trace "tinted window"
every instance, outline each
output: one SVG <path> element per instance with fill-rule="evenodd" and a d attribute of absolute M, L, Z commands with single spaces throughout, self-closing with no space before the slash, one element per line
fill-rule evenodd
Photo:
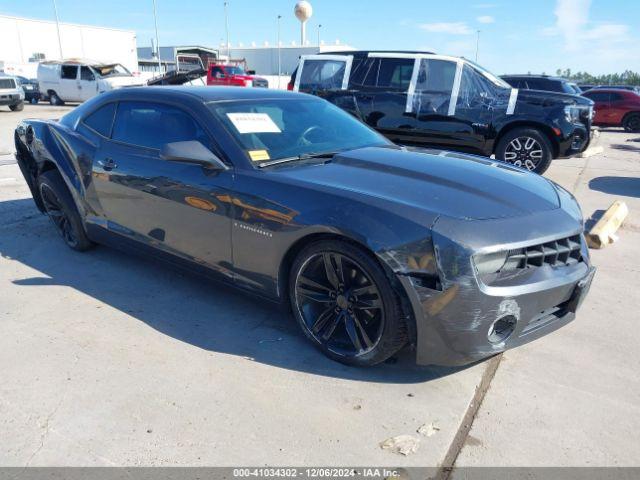
<path fill-rule="evenodd" d="M 457 64 L 451 61 L 434 59 L 425 59 L 420 62 L 415 94 L 413 99 L 414 103 L 413 110 L 418 116 L 436 114 L 443 115 L 447 115 L 449 108 Z"/>
<path fill-rule="evenodd" d="M 612 102 L 616 101 L 620 101 L 624 100 L 623 94 L 611 92 L 613 93 L 610 93 L 610 101 Z"/>
<path fill-rule="evenodd" d="M 368 74 L 371 69 L 372 65 L 376 59 L 372 58 L 364 58 L 364 59 L 356 57 L 353 61 L 352 68 L 350 76 L 350 83 L 357 85 L 363 85 Z M 374 78 L 373 85 L 375 85 L 375 80 Z M 377 78 L 377 73 L 375 77 Z"/>
<path fill-rule="evenodd" d="M 197 140 L 208 146 L 208 140 L 205 134 L 194 120 L 188 114 L 181 110 L 170 106 L 141 102 L 121 102 L 118 107 L 112 135 L 112 139 L 129 144 L 156 149 L 160 149 L 164 144 L 173 142 Z"/>
<path fill-rule="evenodd" d="M 608 102 L 609 100 L 609 93 L 607 92 L 598 92 L 592 91 L 584 94 L 587 98 L 589 98 L 595 102 Z"/>
<path fill-rule="evenodd" d="M 77 74 L 78 66 L 74 65 L 62 65 L 61 70 L 61 78 L 66 79 L 75 79 L 77 78 Z"/>
<path fill-rule="evenodd" d="M 380 62 L 377 84 L 378 87 L 384 87 L 402 90 L 406 90 L 408 89 L 412 74 L 414 65 L 414 59 L 397 59 L 383 58 Z"/>
<path fill-rule="evenodd" d="M 463 68 L 457 105 L 458 108 L 472 109 L 477 108 L 484 104 L 488 105 L 495 92 L 493 85 L 482 75 L 469 66 L 465 64 Z"/>
<path fill-rule="evenodd" d="M 339 60 L 305 60 L 301 75 L 299 89 L 341 89 L 343 81 L 346 62 Z"/>
<path fill-rule="evenodd" d="M 214 67 L 212 70 L 212 76 L 216 78 L 224 78 L 224 71 L 219 67 Z"/>
<path fill-rule="evenodd" d="M 3 78 L 1 79 L 0 80 L 0 88 L 7 89 L 12 89 L 16 88 L 16 83 L 14 79 L 10 78 Z"/>
<path fill-rule="evenodd" d="M 86 66 L 82 66 L 80 71 L 81 79 L 82 80 L 92 81 L 96 79 L 93 73 L 90 68 Z"/>
<path fill-rule="evenodd" d="M 92 129 L 97 132 L 106 137 L 110 136 L 116 104 L 114 103 L 110 103 L 103 106 L 85 118 L 83 122 Z"/>

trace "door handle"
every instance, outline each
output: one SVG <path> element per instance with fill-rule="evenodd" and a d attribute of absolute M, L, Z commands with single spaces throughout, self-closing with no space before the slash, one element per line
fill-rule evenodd
<path fill-rule="evenodd" d="M 114 169 L 117 168 L 117 164 L 115 162 L 112 158 L 106 158 L 103 160 L 99 160 L 98 163 L 105 171 L 109 171 Z"/>

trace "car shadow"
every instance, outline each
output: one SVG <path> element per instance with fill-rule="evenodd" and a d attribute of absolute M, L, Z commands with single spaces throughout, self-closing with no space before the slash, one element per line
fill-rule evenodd
<path fill-rule="evenodd" d="M 328 359 L 305 338 L 291 314 L 269 302 L 249 296 L 231 287 L 175 270 L 151 259 L 143 258 L 100 246 L 85 253 L 74 252 L 65 246 L 45 217 L 38 212 L 29 198 L 0 202 L 0 217 L 11 219 L 0 225 L 0 256 L 19 262 L 40 273 L 24 278 L 15 279 L 12 284 L 27 288 L 40 288 L 53 285 L 70 287 L 130 316 L 175 339 L 205 350 L 238 356 L 247 360 L 311 374 L 359 381 L 406 384 L 424 382 L 446 376 L 469 367 L 424 367 L 415 365 L 415 354 L 406 347 L 398 356 L 383 364 L 370 368 L 349 367 Z M 5 216 L 6 212 L 21 212 L 17 214 Z"/>
<path fill-rule="evenodd" d="M 614 195 L 618 195 L 630 197 L 640 197 L 640 178 L 636 177 L 625 177 L 604 176 L 600 177 L 596 177 L 589 181 L 589 189 Z"/>
<path fill-rule="evenodd" d="M 640 153 L 640 147 L 634 145 L 620 144 L 612 144 L 609 146 L 613 149 L 622 151 Z M 636 141 L 638 140 L 634 140 L 632 141 Z"/>

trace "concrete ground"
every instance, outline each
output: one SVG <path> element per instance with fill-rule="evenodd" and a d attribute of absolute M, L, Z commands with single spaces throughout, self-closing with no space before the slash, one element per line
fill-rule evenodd
<path fill-rule="evenodd" d="M 66 108 L 37 105 L 19 113 L 0 110 L 0 359 L 3 373 L 0 388 L 0 465 L 337 465 L 438 466 L 454 451 L 477 388 L 495 363 L 486 362 L 463 369 L 414 367 L 409 351 L 394 362 L 371 369 L 351 369 L 329 361 L 306 342 L 288 314 L 231 290 L 101 246 L 84 255 L 68 250 L 35 207 L 17 166 L 5 152 L 12 151 L 12 130 L 20 117 L 58 117 Z M 640 456 L 638 331 L 635 327 L 639 262 L 633 250 L 639 240 L 640 142 L 628 141 L 640 137 L 613 130 L 602 135 L 605 154 L 587 159 L 556 160 L 548 175 L 576 193 L 587 216 L 622 197 L 632 210 L 618 243 L 592 255 L 599 273 L 577 320 L 558 332 L 504 355 L 455 465 L 636 465 Z M 380 441 L 402 434 L 420 439 L 418 452 L 405 457 L 379 448 Z M 416 434 L 417 428 L 433 422 L 440 429 L 430 436 Z"/>

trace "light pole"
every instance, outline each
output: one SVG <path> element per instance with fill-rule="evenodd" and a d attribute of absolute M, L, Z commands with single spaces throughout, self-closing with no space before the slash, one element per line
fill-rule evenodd
<path fill-rule="evenodd" d="M 225 27 L 226 35 L 226 42 L 227 52 L 228 62 L 230 59 L 230 49 L 229 36 L 228 15 L 228 2 L 225 1 L 224 4 Z"/>
<path fill-rule="evenodd" d="M 320 38 L 320 33 L 322 26 L 322 24 L 319 24 L 318 26 L 317 37 L 318 35 L 317 45 L 318 43 L 318 48 L 320 51 L 320 46 L 321 42 Z"/>
<path fill-rule="evenodd" d="M 57 1 L 53 0 L 54 13 L 55 15 L 56 23 L 57 35 L 59 47 L 60 60 L 64 59 L 63 58 L 63 53 L 62 49 L 60 31 L 58 14 L 56 2 Z"/>
<path fill-rule="evenodd" d="M 156 52 L 158 62 L 159 74 L 160 75 L 162 75 L 162 66 L 160 54 L 160 47 L 158 37 L 157 14 L 156 4 L 156 0 L 153 0 L 153 6 L 154 22 L 155 30 Z M 176 63 L 176 70 L 178 66 Z"/>
<path fill-rule="evenodd" d="M 475 61 L 477 64 L 478 60 L 479 42 L 481 30 L 477 30 L 477 37 L 476 48 Z"/>
<path fill-rule="evenodd" d="M 280 23 L 282 16 L 283 15 L 278 15 L 277 18 L 277 44 L 278 66 L 278 89 L 280 89 L 281 85 L 281 52 L 280 29 Z"/>

